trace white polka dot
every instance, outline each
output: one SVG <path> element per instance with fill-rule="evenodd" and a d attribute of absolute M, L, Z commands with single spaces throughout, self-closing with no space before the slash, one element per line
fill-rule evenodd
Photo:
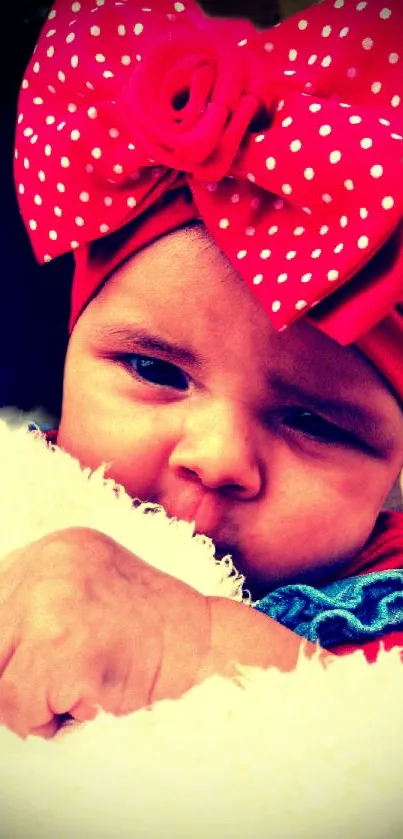
<path fill-rule="evenodd" d="M 43 170 L 39 170 L 38 173 L 38 177 L 41 182 L 45 182 L 46 178 L 45 172 Z"/>
<path fill-rule="evenodd" d="M 73 129 L 71 132 L 70 136 L 73 141 L 77 141 L 80 137 L 80 133 L 78 129 Z"/>
<path fill-rule="evenodd" d="M 99 159 L 101 157 L 102 153 L 101 149 L 98 147 L 94 147 L 96 148 L 92 149 L 91 154 L 95 159 Z"/>
<path fill-rule="evenodd" d="M 66 126 L 66 122 L 64 121 L 57 125 L 57 130 L 60 131 Z"/>
<path fill-rule="evenodd" d="M 134 208 L 136 205 L 136 199 L 132 196 L 131 196 L 127 198 L 127 206 L 130 208 Z"/>
<path fill-rule="evenodd" d="M 24 194 L 25 192 L 25 187 L 21 182 L 18 186 L 18 190 L 19 194 Z"/>
<path fill-rule="evenodd" d="M 55 117 L 52 115 L 48 115 L 45 120 L 45 121 L 47 125 L 50 125 L 54 124 L 55 121 Z"/>
<path fill-rule="evenodd" d="M 359 2 L 356 7 L 357 10 L 360 11 L 365 9 L 367 5 L 367 2 Z"/>
<path fill-rule="evenodd" d="M 30 219 L 32 220 L 29 220 L 29 226 L 32 231 L 33 229 L 33 231 L 37 229 L 37 223 L 34 219 Z"/>
<path fill-rule="evenodd" d="M 76 12 L 80 11 L 81 7 L 81 3 L 79 2 L 74 2 L 71 7 L 72 11 L 76 13 Z"/>
<path fill-rule="evenodd" d="M 245 230 L 245 234 L 250 237 L 255 235 L 255 227 L 251 226 L 248 226 Z"/>
<path fill-rule="evenodd" d="M 302 146 L 301 141 L 298 139 L 294 140 L 293 140 L 290 145 L 290 149 L 292 152 L 296 152 L 300 150 Z"/>
<path fill-rule="evenodd" d="M 265 134 L 258 134 L 254 139 L 255 142 L 258 143 L 262 142 L 265 138 Z"/>
<path fill-rule="evenodd" d="M 24 129 L 23 134 L 26 137 L 30 137 L 33 133 L 33 129 L 30 127 L 26 127 L 28 128 Z"/>
<path fill-rule="evenodd" d="M 36 61 L 33 66 L 33 72 L 37 74 L 40 70 L 40 63 L 37 61 Z"/>
<path fill-rule="evenodd" d="M 351 180 L 353 179 L 347 179 L 344 181 L 344 185 L 347 190 L 350 191 L 354 190 L 354 182 Z"/>
<path fill-rule="evenodd" d="M 276 161 L 274 157 L 268 157 L 266 160 L 266 166 L 268 170 L 272 170 L 274 169 L 276 165 Z"/>
<path fill-rule="evenodd" d="M 221 218 L 219 222 L 219 227 L 222 229 L 227 229 L 229 226 L 229 220 L 226 218 Z"/>
<path fill-rule="evenodd" d="M 272 225 L 268 230 L 268 235 L 273 235 L 278 232 L 278 228 L 279 229 L 277 225 Z"/>
<path fill-rule="evenodd" d="M 124 25 L 123 24 L 121 24 L 117 26 L 117 31 L 120 36 L 125 36 L 126 34 L 126 29 Z"/>
<path fill-rule="evenodd" d="M 113 202 L 113 201 L 112 197 L 108 196 L 105 196 L 104 200 L 104 204 L 107 206 L 111 206 Z"/>
<path fill-rule="evenodd" d="M 64 193 L 66 188 L 64 184 L 60 182 L 58 182 L 57 185 L 57 190 L 62 193 Z"/>
<path fill-rule="evenodd" d="M 327 38 L 331 33 L 331 26 L 329 25 L 325 25 L 327 26 L 324 26 L 321 33 L 323 38 L 324 37 Z"/>
<path fill-rule="evenodd" d="M 372 139 L 367 137 L 365 137 L 360 141 L 360 145 L 362 149 L 368 149 L 372 147 Z"/>
<path fill-rule="evenodd" d="M 292 124 L 293 120 L 292 117 L 286 117 L 282 122 L 282 126 L 284 127 L 288 127 Z"/>
<path fill-rule="evenodd" d="M 392 13 L 390 9 L 385 7 L 380 12 L 380 17 L 385 20 L 389 18 L 390 17 Z"/>
<path fill-rule="evenodd" d="M 339 272 L 337 270 L 333 269 L 332 269 L 328 272 L 327 276 L 328 280 L 333 282 L 333 281 L 337 280 L 339 276 Z"/>
<path fill-rule="evenodd" d="M 304 171 L 304 178 L 307 180 L 311 180 L 314 178 L 315 174 L 315 173 L 312 167 L 307 167 Z"/>
<path fill-rule="evenodd" d="M 305 206 L 303 208 L 302 206 L 302 211 L 307 214 L 310 215 L 312 214 L 312 210 L 309 207 Z"/>
<path fill-rule="evenodd" d="M 85 222 L 84 223 L 84 219 L 80 216 L 76 216 L 75 218 L 75 222 L 77 226 L 83 226 Z"/>
<path fill-rule="evenodd" d="M 237 259 L 241 260 L 242 259 L 247 255 L 247 251 L 243 249 L 237 252 Z"/>
<path fill-rule="evenodd" d="M 293 49 L 292 48 L 289 52 L 288 56 L 290 61 L 295 61 L 298 55 L 297 50 Z"/>
<path fill-rule="evenodd" d="M 276 107 L 276 109 L 278 112 L 282 110 L 284 106 L 285 102 L 285 100 L 284 99 L 280 99 Z"/>
<path fill-rule="evenodd" d="M 391 100 L 391 103 L 392 107 L 398 107 L 400 103 L 401 99 L 399 95 L 394 95 Z"/>
<path fill-rule="evenodd" d="M 70 246 L 73 250 L 79 247 L 79 243 L 75 240 L 74 240 L 70 242 Z"/>
<path fill-rule="evenodd" d="M 281 283 L 285 282 L 288 278 L 288 274 L 286 273 L 280 273 L 277 278 L 277 282 L 281 284 Z"/>
<path fill-rule="evenodd" d="M 126 54 L 121 56 L 121 63 L 125 66 L 129 66 L 131 63 L 131 59 L 130 55 Z"/>
<path fill-rule="evenodd" d="M 393 52 L 391 52 L 388 57 L 388 59 L 389 63 L 394 64 L 398 62 L 399 60 L 399 56 L 397 53 Z"/>
<path fill-rule="evenodd" d="M 50 144 L 47 144 L 45 147 L 44 152 L 46 156 L 50 156 L 52 152 L 52 148 Z"/>
<path fill-rule="evenodd" d="M 264 47 L 265 51 L 270 52 L 274 49 L 274 44 L 271 42 L 266 42 L 264 45 Z"/>
<path fill-rule="evenodd" d="M 48 16 L 48 20 L 54 19 L 56 16 L 56 10 L 52 9 L 49 13 Z"/>
<path fill-rule="evenodd" d="M 392 196 L 387 196 L 382 199 L 382 205 L 383 209 L 387 210 L 392 208 L 394 205 L 394 200 Z"/>
<path fill-rule="evenodd" d="M 321 109 L 321 104 L 317 103 L 314 103 L 309 106 L 309 110 L 313 113 L 319 112 Z"/>
<path fill-rule="evenodd" d="M 58 236 L 57 231 L 53 230 L 50 230 L 49 233 L 49 238 L 54 241 L 56 241 Z"/>
<path fill-rule="evenodd" d="M 310 281 L 312 277 L 312 273 L 308 272 L 308 273 L 303 274 L 301 278 L 301 282 L 306 283 Z"/>
<path fill-rule="evenodd" d="M 48 85 L 48 90 L 53 94 L 57 93 L 56 92 L 56 90 L 54 86 L 52 85 Z"/>
<path fill-rule="evenodd" d="M 305 231 L 305 228 L 302 226 L 298 226 L 294 229 L 293 234 L 293 235 L 298 236 L 302 235 Z"/>
<path fill-rule="evenodd" d="M 331 126 L 327 124 L 323 124 L 325 125 L 320 126 L 319 131 L 320 136 L 328 136 L 331 132 Z"/>
<path fill-rule="evenodd" d="M 43 103 L 43 98 L 41 97 L 34 97 L 33 102 L 36 105 L 42 105 Z"/>
<path fill-rule="evenodd" d="M 57 217 L 61 217 L 62 215 L 62 211 L 60 207 L 59 206 L 55 206 L 54 209 L 54 213 Z"/>
<path fill-rule="evenodd" d="M 42 203 L 42 199 L 40 195 L 38 194 L 37 193 L 34 197 L 34 201 L 36 205 L 40 206 Z"/>
<path fill-rule="evenodd" d="M 353 115 L 349 117 L 349 122 L 352 124 L 360 124 L 362 120 L 362 119 L 360 116 L 356 115 Z"/>
<path fill-rule="evenodd" d="M 104 224 L 101 224 L 99 229 L 102 234 L 103 232 L 103 234 L 108 232 L 110 228 L 109 227 L 107 224 L 103 223 Z"/>
<path fill-rule="evenodd" d="M 240 40 L 237 45 L 241 47 L 246 45 L 248 42 L 247 38 Z"/>
<path fill-rule="evenodd" d="M 263 249 L 260 253 L 260 257 L 265 260 L 271 256 L 271 251 L 268 249 Z"/>
<path fill-rule="evenodd" d="M 307 305 L 307 301 L 303 300 L 300 300 L 296 302 L 295 307 L 297 310 L 301 310 L 305 308 Z"/>
<path fill-rule="evenodd" d="M 311 55 L 308 60 L 308 65 L 312 66 L 317 60 L 318 57 L 317 54 L 311 54 Z"/>
<path fill-rule="evenodd" d="M 47 38 L 52 37 L 56 34 L 56 29 L 52 28 L 46 32 L 46 36 Z"/>
<path fill-rule="evenodd" d="M 230 198 L 231 203 L 238 203 L 240 199 L 240 197 L 239 193 L 233 193 Z"/>
<path fill-rule="evenodd" d="M 311 257 L 315 259 L 319 257 L 320 256 L 322 251 L 321 250 L 320 248 L 315 248 L 311 253 Z"/>
<path fill-rule="evenodd" d="M 113 167 L 113 169 L 114 173 L 118 174 L 122 174 L 123 170 L 123 168 L 121 164 L 115 164 Z"/>
<path fill-rule="evenodd" d="M 52 58 L 54 56 L 55 50 L 54 46 L 52 45 L 50 46 L 49 46 L 46 53 L 48 58 Z"/>
<path fill-rule="evenodd" d="M 377 82 L 372 83 L 371 88 L 371 92 L 375 94 L 379 93 L 382 87 L 382 83 L 379 81 L 375 81 Z"/>
<path fill-rule="evenodd" d="M 97 118 L 98 114 L 97 110 L 95 107 L 91 106 L 87 111 L 87 114 L 89 118 L 93 119 Z"/>
<path fill-rule="evenodd" d="M 97 53 L 95 56 L 95 60 L 99 63 L 104 63 L 106 59 L 103 53 Z"/>
<path fill-rule="evenodd" d="M 287 184 L 283 184 L 281 188 L 283 193 L 287 195 L 288 195 L 292 193 L 292 188 L 290 184 L 286 183 Z"/>
<path fill-rule="evenodd" d="M 185 5 L 181 2 L 175 2 L 174 5 L 175 11 L 179 12 L 183 12 L 185 9 Z"/>
<path fill-rule="evenodd" d="M 85 84 L 88 89 L 92 91 L 94 90 L 94 86 L 91 82 L 87 81 L 86 82 Z"/>
<path fill-rule="evenodd" d="M 391 138 L 394 139 L 399 140 L 399 141 L 403 140 L 403 135 L 395 133 L 391 133 Z"/>
<path fill-rule="evenodd" d="M 361 207 L 359 211 L 360 217 L 364 220 L 368 217 L 369 213 L 368 214 L 368 209 L 364 207 Z"/>
<path fill-rule="evenodd" d="M 328 225 L 322 225 L 319 232 L 320 232 L 320 235 L 325 235 L 329 232 L 329 228 Z"/>
<path fill-rule="evenodd" d="M 27 79 L 23 79 L 22 83 L 21 85 L 22 89 L 27 89 L 29 87 L 29 83 Z"/>
<path fill-rule="evenodd" d="M 89 193 L 85 191 L 84 191 L 80 193 L 79 197 L 81 201 L 85 203 L 89 201 L 90 197 Z"/>
<path fill-rule="evenodd" d="M 389 127 L 391 122 L 384 118 L 380 118 L 379 120 L 380 124 Z"/>
<path fill-rule="evenodd" d="M 367 51 L 372 49 L 374 41 L 369 37 L 367 37 L 363 39 L 362 44 L 363 49 L 367 50 Z"/>
<path fill-rule="evenodd" d="M 70 61 L 71 65 L 73 68 L 77 68 L 79 61 L 79 59 L 77 55 L 73 55 L 75 56 L 72 56 Z"/>
<path fill-rule="evenodd" d="M 261 283 L 263 279 L 263 274 L 259 273 L 261 274 L 256 274 L 253 278 L 253 284 L 257 285 Z"/>
<path fill-rule="evenodd" d="M 253 183 L 254 183 L 256 179 L 255 180 L 255 175 L 253 173 L 249 172 L 246 176 L 249 181 Z"/>
<path fill-rule="evenodd" d="M 339 150 L 335 150 L 330 153 L 329 158 L 330 162 L 333 164 L 337 163 L 340 161 L 341 157 L 342 156 L 340 151 Z"/>
<path fill-rule="evenodd" d="M 339 243 L 334 249 L 334 253 L 338 254 L 339 253 L 342 251 L 344 247 L 344 243 Z"/>
<path fill-rule="evenodd" d="M 91 35 L 96 37 L 99 36 L 101 31 L 99 26 L 95 25 L 93 25 L 92 27 L 91 25 L 90 31 Z"/>
<path fill-rule="evenodd" d="M 348 219 L 347 216 L 343 215 L 342 215 L 340 219 L 340 225 L 342 228 L 346 227 L 348 223 Z"/>
<path fill-rule="evenodd" d="M 68 168 L 70 165 L 70 161 L 68 157 L 64 156 L 61 159 L 61 166 L 64 168 Z"/>
<path fill-rule="evenodd" d="M 44 257 L 44 262 L 46 263 L 50 262 L 52 258 L 49 254 L 45 254 Z"/>
<path fill-rule="evenodd" d="M 308 21 L 305 19 L 303 19 L 298 22 L 298 27 L 301 31 L 306 29 L 308 25 Z"/>
<path fill-rule="evenodd" d="M 144 28 L 142 23 L 136 23 L 133 30 L 135 35 L 139 35 L 143 32 L 143 28 Z"/>
<path fill-rule="evenodd" d="M 370 172 L 371 176 L 374 178 L 378 178 L 382 176 L 383 174 L 383 169 L 382 165 L 378 164 L 376 164 L 371 167 Z"/>
<path fill-rule="evenodd" d="M 66 43 L 71 43 L 73 42 L 75 38 L 75 34 L 74 32 L 70 32 L 67 36 L 66 39 Z"/>
<path fill-rule="evenodd" d="M 103 77 L 106 78 L 113 78 L 114 76 L 113 72 L 107 70 L 103 72 Z"/>
<path fill-rule="evenodd" d="M 321 62 L 321 66 L 326 67 L 330 66 L 331 62 L 332 64 L 332 59 L 330 55 L 326 55 Z"/>
<path fill-rule="evenodd" d="M 361 235 L 363 236 L 360 236 L 357 242 L 357 245 L 359 249 L 363 249 L 367 248 L 369 244 L 369 240 L 367 236 L 365 235 Z"/>
<path fill-rule="evenodd" d="M 297 253 L 295 250 L 291 250 L 286 253 L 286 258 L 287 260 L 291 260 L 294 259 Z"/>
<path fill-rule="evenodd" d="M 58 73 L 57 75 L 60 82 L 65 82 L 66 77 L 63 71 L 58 71 Z"/>

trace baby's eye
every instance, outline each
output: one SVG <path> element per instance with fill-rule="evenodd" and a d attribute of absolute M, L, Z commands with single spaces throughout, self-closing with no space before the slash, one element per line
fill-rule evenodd
<path fill-rule="evenodd" d="M 136 354 L 132 354 L 124 357 L 124 362 L 142 379 L 152 384 L 183 391 L 188 390 L 188 381 L 186 376 L 177 366 L 163 360 L 142 355 Z"/>
<path fill-rule="evenodd" d="M 347 431 L 332 423 L 324 419 L 319 415 L 309 411 L 301 409 L 295 409 L 288 411 L 284 419 L 285 425 L 289 428 L 317 440 L 328 443 L 352 442 L 352 436 Z"/>

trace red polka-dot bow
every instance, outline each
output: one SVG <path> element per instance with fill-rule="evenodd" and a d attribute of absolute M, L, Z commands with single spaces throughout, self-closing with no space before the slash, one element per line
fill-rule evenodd
<path fill-rule="evenodd" d="M 402 218 L 403 91 L 403 2 L 392 0 L 386 6 L 378 0 L 327 0 L 271 30 L 260 34 L 246 21 L 208 19 L 191 0 L 185 2 L 121 0 L 58 0 L 48 19 L 22 84 L 16 139 L 15 174 L 20 203 L 37 257 L 43 262 L 118 229 L 185 178 L 198 212 L 215 239 L 270 313 L 278 329 L 287 325 L 352 277 L 388 239 Z M 402 272 L 385 291 L 386 311 L 402 296 Z"/>

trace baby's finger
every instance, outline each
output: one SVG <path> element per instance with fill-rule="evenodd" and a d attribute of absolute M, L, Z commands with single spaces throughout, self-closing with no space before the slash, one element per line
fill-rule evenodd
<path fill-rule="evenodd" d="M 39 657 L 34 655 L 33 651 L 26 643 L 19 646 L 7 665 L 0 680 L 0 723 L 6 726 L 24 738 L 30 734 L 42 730 L 48 734 L 53 731 L 54 715 L 47 702 L 47 674 Z"/>

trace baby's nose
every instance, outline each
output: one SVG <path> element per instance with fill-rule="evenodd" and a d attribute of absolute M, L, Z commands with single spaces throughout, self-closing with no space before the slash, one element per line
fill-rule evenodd
<path fill-rule="evenodd" d="M 182 435 L 171 455 L 170 466 L 183 477 L 187 474 L 198 478 L 205 488 L 212 489 L 220 489 L 246 500 L 256 497 L 260 492 L 262 485 L 262 471 L 257 452 L 257 448 L 252 435 L 252 424 L 245 415 L 243 410 L 237 407 L 216 404 L 192 410 L 182 429 Z"/>

